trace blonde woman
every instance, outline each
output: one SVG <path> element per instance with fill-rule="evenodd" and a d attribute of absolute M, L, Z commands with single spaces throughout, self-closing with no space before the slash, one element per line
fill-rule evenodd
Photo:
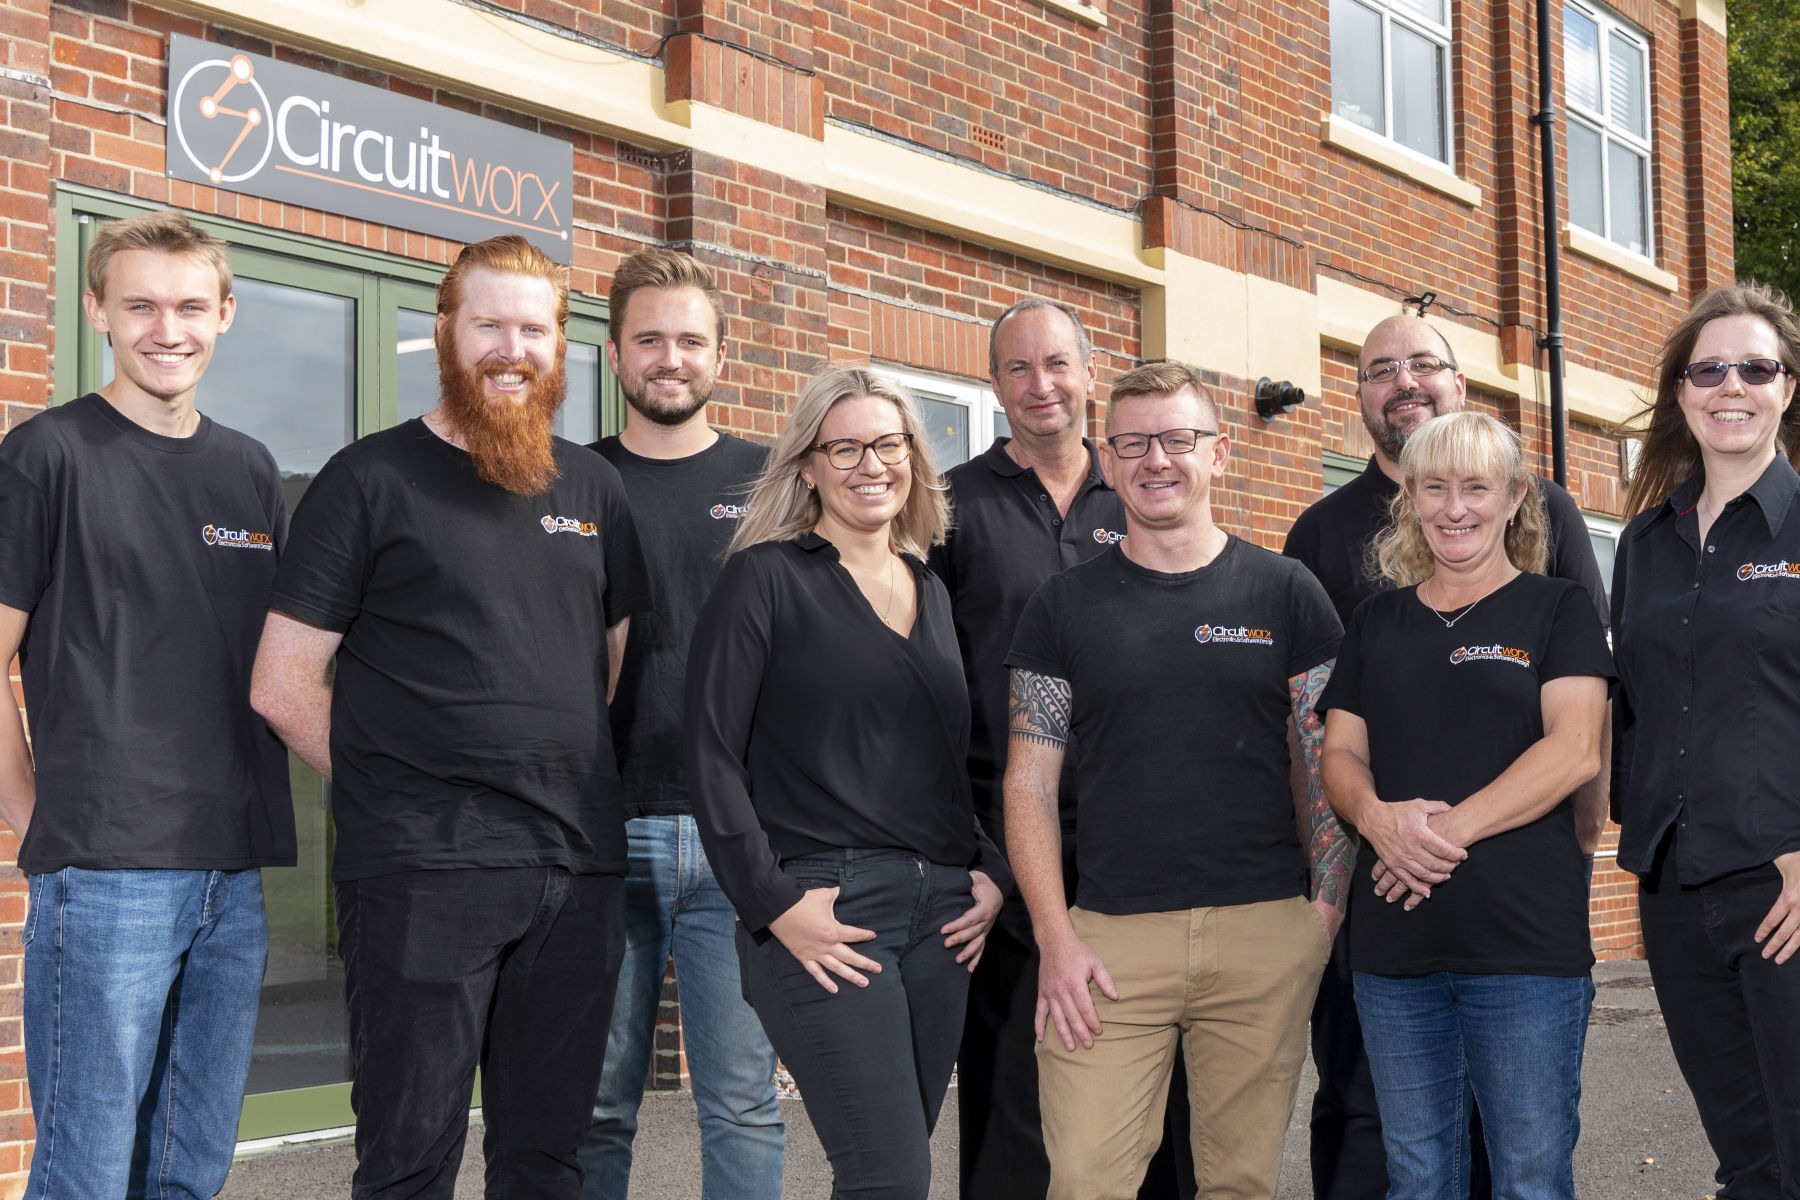
<path fill-rule="evenodd" d="M 970 705 L 946 591 L 922 560 L 948 527 L 948 508 L 915 404 L 899 387 L 865 368 L 833 367 L 820 372 L 803 392 L 752 493 L 726 566 L 692 634 L 687 680 L 686 772 L 705 851 L 740 918 L 737 944 L 748 998 L 800 1089 L 835 1174 L 834 1194 L 925 1197 L 930 1181 L 929 1137 L 944 1097 L 961 1033 L 968 982 L 999 908 L 1007 870 L 974 818 L 966 768 Z"/>
<path fill-rule="evenodd" d="M 1331 805 L 1363 838 L 1353 882 L 1350 959 L 1395 1200 L 1459 1200 L 1468 1193 L 1468 1093 L 1480 1107 L 1495 1196 L 1504 1200 L 1573 1200 L 1572 1155 L 1578 1132 L 1580 1068 L 1592 991 L 1585 862 L 1576 838 L 1572 793 L 1596 773 L 1611 661 L 1597 615 L 1580 585 L 1541 574 L 1547 557 L 1545 513 L 1513 432 L 1491 416 L 1466 412 L 1431 419 L 1411 435 L 1399 459 L 1404 481 L 1375 549 L 1382 572 L 1395 588 L 1364 601 L 1353 615 L 1319 708 L 1327 712 L 1322 771 Z"/>

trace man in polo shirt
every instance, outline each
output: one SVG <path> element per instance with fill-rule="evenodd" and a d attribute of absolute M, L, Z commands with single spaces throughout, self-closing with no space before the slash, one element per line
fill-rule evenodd
<path fill-rule="evenodd" d="M 1092 345 L 1075 311 L 1053 300 L 1029 296 L 1001 312 L 990 330 L 990 378 L 1011 430 L 982 454 L 947 473 L 956 520 L 948 541 L 933 552 L 931 566 L 948 588 L 972 702 L 972 724 L 968 762 L 976 813 L 1001 850 L 1005 850 L 1001 787 L 1006 758 L 1007 675 L 1003 660 L 1025 602 L 1050 575 L 1097 555 L 1123 535 L 1123 509 L 1102 478 L 1095 449 L 1083 432 L 1096 375 Z M 1024 904 L 1004 904 L 971 983 L 958 1064 L 961 1196 L 968 1200 L 1014 1197 L 1042 1200 L 1049 1181 L 1038 1106 L 1037 1069 L 1030 1029 L 1036 994 L 1036 950 Z M 1072 864 L 1074 799 L 1072 766 L 1065 774 L 1060 814 Z"/>
<path fill-rule="evenodd" d="M 1193 369 L 1163 361 L 1131 370 L 1112 383 L 1102 464 L 1126 511 L 1128 537 L 1101 556 L 1052 577 L 1028 602 L 1005 662 L 1011 668 L 1008 766 L 1004 782 L 1010 855 L 1041 953 L 1035 1020 L 1051 1200 L 1131 1200 L 1153 1151 L 1178 1044 L 1184 1047 L 1197 1179 L 1207 1197 L 1272 1198 L 1305 1050 L 1306 1019 L 1340 916 L 1354 850 L 1327 804 L 1316 773 L 1322 726 L 1312 707 L 1328 676 L 1342 631 L 1323 590 L 1305 568 L 1227 534 L 1213 522 L 1209 493 L 1230 458 L 1216 405 Z M 1078 882 L 1072 909 L 1063 883 L 1059 783 L 1070 745 L 1079 747 Z"/>
<path fill-rule="evenodd" d="M 29 880 L 30 911 L 24 934 L 24 1050 L 37 1140 L 26 1197 L 214 1196 L 228 1176 L 251 1054 L 268 943 L 260 868 L 296 862 L 286 753 L 248 703 L 251 664 L 286 519 L 279 475 L 266 448 L 195 410 L 197 387 L 236 309 L 225 245 L 168 210 L 102 225 L 88 254 L 85 314 L 112 347 L 117 372 L 102 388 L 17 425 L 0 446 L 0 663 L 19 653 L 33 742 L 28 751 L 10 687 L 0 703 L 0 814 L 22 840 L 17 863 Z"/>
<path fill-rule="evenodd" d="M 1422 318 L 1402 313 L 1382 320 L 1367 334 L 1358 361 L 1358 402 L 1375 450 L 1363 474 L 1306 509 L 1290 529 L 1283 553 L 1305 564 L 1319 578 L 1343 623 L 1361 601 L 1386 585 L 1365 568 L 1368 544 L 1387 521 L 1389 505 L 1400 486 L 1399 455 L 1409 434 L 1430 417 L 1462 410 L 1468 386 L 1445 336 Z M 1312 1050 L 1319 1080 L 1311 1114 L 1311 1164 L 1315 1200 L 1383 1200 L 1388 1184 L 1379 1117 L 1354 999 L 1345 938 L 1339 938 L 1320 988 L 1311 1021 Z M 1549 574 L 1577 581 L 1587 590 L 1604 625 L 1608 612 L 1605 590 L 1580 511 L 1565 489 L 1540 477 L 1552 542 Z M 1584 851 L 1592 855 L 1606 821 L 1608 778 L 1605 771 L 1576 794 L 1577 831 Z M 1475 1200 L 1483 1200 L 1491 1188 L 1476 1122 L 1472 1192 Z"/>
<path fill-rule="evenodd" d="M 625 840 L 608 711 L 631 616 L 647 602 L 644 567 L 618 472 L 599 455 L 551 435 L 564 396 L 568 271 L 522 237 L 510 234 L 464 247 L 439 286 L 436 339 L 442 403 L 423 417 L 359 440 L 328 461 L 298 505 L 255 666 L 251 700 L 292 749 L 333 783 L 335 900 L 349 1011 L 358 1158 L 352 1197 L 449 1197 L 456 1183 L 475 1072 L 481 1067 L 488 1196 L 578 1197 L 578 1147 L 591 1119 L 624 939 Z"/>

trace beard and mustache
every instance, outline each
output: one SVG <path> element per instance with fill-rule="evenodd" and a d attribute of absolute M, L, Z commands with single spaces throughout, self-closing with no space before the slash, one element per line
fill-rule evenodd
<path fill-rule="evenodd" d="M 679 371 L 658 370 L 632 376 L 621 370 L 619 377 L 621 391 L 631 408 L 652 422 L 667 427 L 680 426 L 704 407 L 713 392 L 716 378 L 713 374 L 697 375 Z M 688 383 L 688 395 L 664 401 L 652 395 L 651 382 L 663 379 L 679 380 Z"/>
<path fill-rule="evenodd" d="M 1364 424 L 1372 440 L 1388 459 L 1397 462 L 1408 438 L 1425 420 L 1439 414 L 1437 399 L 1423 389 L 1413 388 L 1393 395 L 1384 405 L 1378 420 L 1370 418 L 1365 411 Z M 1420 403 L 1429 407 L 1429 413 L 1405 429 L 1398 428 L 1390 420 L 1388 414 L 1394 407 L 1410 403 Z"/>
<path fill-rule="evenodd" d="M 524 497 L 545 493 L 560 475 L 554 459 L 554 420 L 566 396 L 567 378 L 559 355 L 555 369 L 542 373 L 528 360 L 507 361 L 492 359 L 466 367 L 460 365 L 453 333 L 438 348 L 441 396 L 444 409 L 482 480 Z M 522 402 L 489 399 L 484 390 L 483 380 L 503 374 L 520 374 L 528 387 Z"/>

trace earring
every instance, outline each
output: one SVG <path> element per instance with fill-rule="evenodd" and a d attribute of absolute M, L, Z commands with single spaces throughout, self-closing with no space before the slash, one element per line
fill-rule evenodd
<path fill-rule="evenodd" d="M 810 492 L 814 490 L 815 486 L 813 482 L 809 480 L 804 480 L 805 487 Z"/>

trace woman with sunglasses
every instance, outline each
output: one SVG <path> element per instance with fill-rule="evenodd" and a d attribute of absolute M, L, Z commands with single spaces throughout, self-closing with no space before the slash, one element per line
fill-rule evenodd
<path fill-rule="evenodd" d="M 740 920 L 737 943 L 747 997 L 806 1100 L 809 1117 L 834 1168 L 834 1196 L 925 1197 L 931 1180 L 929 1138 L 944 1097 L 960 1039 L 968 983 L 1000 905 L 1007 870 L 975 819 L 965 764 L 971 711 L 946 589 L 922 561 L 948 528 L 948 507 L 916 406 L 900 388 L 866 369 L 836 366 L 814 377 L 797 402 L 748 501 L 727 564 L 692 633 L 686 688 L 687 778 L 705 851 Z"/>
<path fill-rule="evenodd" d="M 1800 676 L 1800 416 L 1793 403 L 1800 356 L 1800 326 L 1787 299 L 1759 284 L 1737 284 L 1704 295 L 1665 341 L 1626 510 L 1635 515 L 1619 540 L 1611 600 L 1619 685 L 1614 707 L 1614 815 L 1623 825 L 1617 861 L 1640 878 L 1639 909 L 1650 969 L 1674 1052 L 1716 1155 L 1720 1200 L 1793 1200 L 1800 1195 Z"/>

